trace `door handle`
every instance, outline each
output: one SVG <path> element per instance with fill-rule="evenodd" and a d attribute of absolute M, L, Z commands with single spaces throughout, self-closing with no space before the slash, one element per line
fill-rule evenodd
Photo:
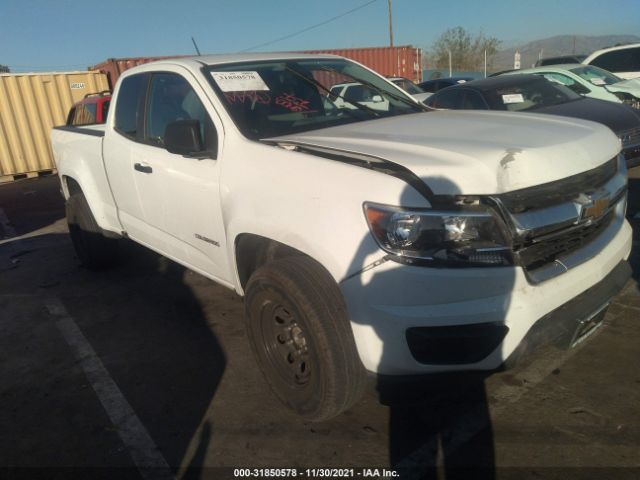
<path fill-rule="evenodd" d="M 142 163 L 135 163 L 134 165 L 134 169 L 143 173 L 147 173 L 148 174 L 153 172 L 153 171 L 152 167 L 146 164 Z"/>

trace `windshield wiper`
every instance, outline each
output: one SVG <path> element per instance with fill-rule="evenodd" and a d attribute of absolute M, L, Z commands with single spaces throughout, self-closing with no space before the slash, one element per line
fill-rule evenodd
<path fill-rule="evenodd" d="M 374 90 L 379 94 L 388 96 L 405 104 L 412 107 L 416 108 L 416 107 L 423 111 L 430 111 L 427 107 L 419 102 L 410 100 L 402 97 L 394 93 L 389 92 L 381 89 L 373 84 L 369 82 L 353 76 L 349 75 L 355 81 Z M 324 70 L 342 75 L 342 73 L 332 68 L 324 66 L 319 67 Z"/>
<path fill-rule="evenodd" d="M 329 88 L 324 85 L 316 80 L 315 78 L 309 77 L 286 65 L 285 64 L 285 69 L 290 72 L 312 85 L 322 89 L 327 93 L 330 99 L 331 96 L 338 97 L 357 108 L 368 113 L 370 113 L 378 117 L 381 115 L 378 111 L 367 106 L 347 99 L 341 95 L 336 94 L 332 94 Z M 351 116 L 355 116 L 347 109 L 341 109 L 346 112 L 348 112 Z"/>

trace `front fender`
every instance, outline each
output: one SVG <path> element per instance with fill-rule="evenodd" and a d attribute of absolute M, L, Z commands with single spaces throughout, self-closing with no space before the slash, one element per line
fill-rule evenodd
<path fill-rule="evenodd" d="M 309 256 L 324 266 L 338 283 L 385 256 L 370 234 L 363 210 L 363 202 L 370 201 L 394 205 L 417 206 L 428 206 L 428 202 L 412 187 L 400 179 L 379 172 L 301 152 L 290 151 L 277 147 L 256 144 L 245 148 L 256 150 L 236 157 L 223 172 L 224 184 L 221 189 L 229 262 L 231 272 L 235 273 L 234 283 L 238 292 L 243 293 L 236 263 L 236 240 L 240 234 L 250 233 L 280 242 Z"/>

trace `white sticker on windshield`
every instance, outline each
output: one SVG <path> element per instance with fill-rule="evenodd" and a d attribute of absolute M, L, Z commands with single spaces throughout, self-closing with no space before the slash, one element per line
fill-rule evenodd
<path fill-rule="evenodd" d="M 459 81 L 458 79 L 456 83 L 460 84 L 465 83 L 466 83 L 466 80 L 464 79 L 460 79 Z"/>
<path fill-rule="evenodd" d="M 238 71 L 236 72 L 210 72 L 213 78 L 223 92 L 252 91 L 268 91 L 269 89 L 257 71 Z"/>
<path fill-rule="evenodd" d="M 599 86 L 605 85 L 606 83 L 604 79 L 599 77 L 595 77 L 590 80 L 592 84 Z"/>
<path fill-rule="evenodd" d="M 504 104 L 509 104 L 520 103 L 524 102 L 524 99 L 522 94 L 505 94 L 507 95 L 502 95 L 502 100 Z"/>

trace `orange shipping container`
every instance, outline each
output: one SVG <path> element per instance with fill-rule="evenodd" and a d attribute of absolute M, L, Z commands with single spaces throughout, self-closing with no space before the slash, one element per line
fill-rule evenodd
<path fill-rule="evenodd" d="M 416 82 L 422 82 L 422 71 L 421 60 L 422 54 L 421 49 L 411 46 L 400 46 L 396 47 L 380 47 L 345 49 L 310 50 L 299 53 L 322 53 L 339 55 L 351 59 L 360 63 L 385 76 L 404 77 Z"/>
<path fill-rule="evenodd" d="M 50 142 L 50 131 L 55 126 L 64 125 L 69 111 L 73 104 L 84 98 L 86 94 L 107 90 L 108 88 L 106 76 L 97 72 L 83 72 L 0 74 L 0 182 L 13 180 L 16 175 L 33 176 L 40 172 L 55 169 Z"/>

